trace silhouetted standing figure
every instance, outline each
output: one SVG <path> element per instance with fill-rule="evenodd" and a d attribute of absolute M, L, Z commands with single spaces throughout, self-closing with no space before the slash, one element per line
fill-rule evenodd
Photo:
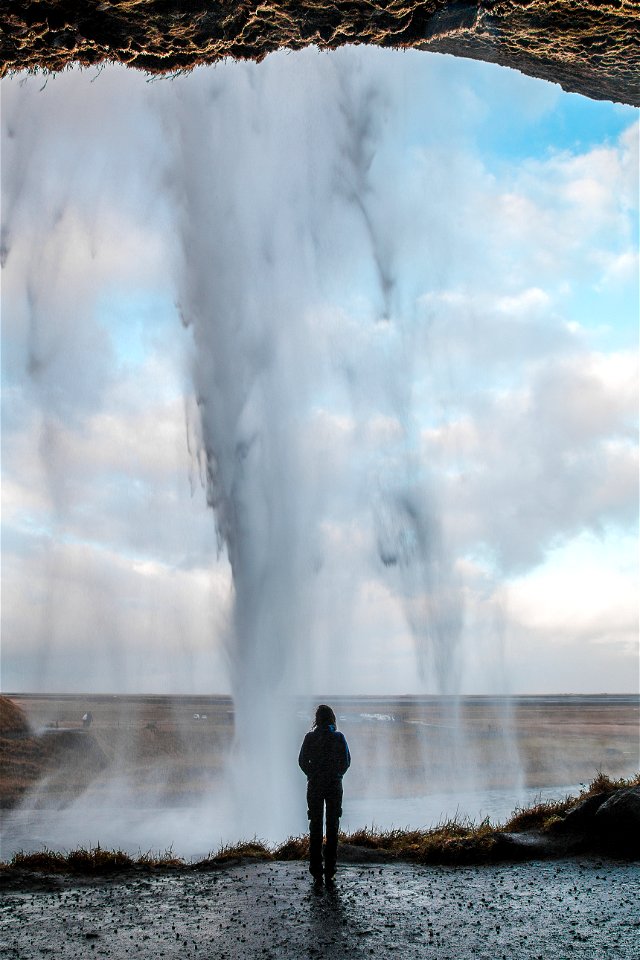
<path fill-rule="evenodd" d="M 323 816 L 326 805 L 326 842 L 324 854 L 324 876 L 327 884 L 333 884 L 336 868 L 339 821 L 342 811 L 342 778 L 350 765 L 350 752 L 344 735 L 336 730 L 336 716 L 329 706 L 322 704 L 317 707 L 313 730 L 306 734 L 298 758 L 299 766 L 308 778 L 307 794 L 308 816 L 310 824 L 310 857 L 309 870 L 316 881 L 321 882 L 323 874 L 322 847 L 323 831 Z"/>

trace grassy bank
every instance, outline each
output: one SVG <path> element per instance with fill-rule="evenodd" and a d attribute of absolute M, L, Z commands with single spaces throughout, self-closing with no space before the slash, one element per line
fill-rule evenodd
<path fill-rule="evenodd" d="M 572 807 L 592 796 L 612 794 L 617 790 L 640 785 L 640 773 L 630 779 L 613 780 L 601 773 L 579 795 L 537 804 L 528 808 L 517 809 L 506 823 L 497 826 L 486 820 L 479 824 L 452 820 L 428 830 L 393 830 L 380 832 L 368 827 L 349 834 L 341 833 L 340 840 L 345 859 L 355 862 L 374 858 L 399 860 L 425 864 L 479 863 L 510 859 L 508 835 L 527 833 L 543 835 L 551 834 Z M 215 870 L 242 860 L 283 861 L 305 860 L 308 855 L 308 836 L 290 838 L 281 845 L 270 846 L 258 840 L 247 841 L 225 846 L 203 860 L 190 863 L 175 855 L 171 849 L 161 853 L 142 853 L 133 857 L 123 851 L 105 850 L 99 846 L 89 849 L 82 848 L 66 853 L 46 849 L 35 853 L 17 852 L 11 860 L 0 864 L 0 871 L 50 872 L 83 875 L 103 875 L 135 870 Z"/>

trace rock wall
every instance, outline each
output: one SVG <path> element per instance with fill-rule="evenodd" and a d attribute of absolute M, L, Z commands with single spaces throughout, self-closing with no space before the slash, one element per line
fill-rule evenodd
<path fill-rule="evenodd" d="M 352 42 L 402 48 L 412 47 L 494 62 L 561 84 L 565 89 L 595 98 L 640 105 L 640 59 L 638 39 L 639 0 L 480 0 L 476 2 L 450 2 L 439 0 L 153 0 L 1 0 L 0 5 L 0 75 L 23 70 L 59 71 L 73 63 L 89 66 L 118 61 L 151 73 L 173 73 L 227 57 L 259 60 L 278 48 L 296 49 L 312 44 L 326 50 Z"/>

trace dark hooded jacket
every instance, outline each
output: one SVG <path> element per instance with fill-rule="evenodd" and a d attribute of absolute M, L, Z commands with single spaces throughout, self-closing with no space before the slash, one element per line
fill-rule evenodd
<path fill-rule="evenodd" d="M 339 784 L 351 761 L 348 745 L 343 734 L 337 731 L 333 724 L 323 724 L 306 734 L 300 752 L 298 760 L 300 768 L 307 775 L 310 786 L 322 789 Z"/>

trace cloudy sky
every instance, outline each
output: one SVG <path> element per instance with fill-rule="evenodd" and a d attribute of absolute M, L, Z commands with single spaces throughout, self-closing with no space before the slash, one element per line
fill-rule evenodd
<path fill-rule="evenodd" d="M 589 101 L 511 71 L 436 55 L 362 49 L 272 56 L 260 65 L 228 64 L 152 84 L 131 70 L 115 69 L 2 80 L 2 688 L 6 691 L 227 692 L 249 675 L 305 692 L 629 692 L 638 690 L 637 526 L 638 116 L 630 107 Z"/>

